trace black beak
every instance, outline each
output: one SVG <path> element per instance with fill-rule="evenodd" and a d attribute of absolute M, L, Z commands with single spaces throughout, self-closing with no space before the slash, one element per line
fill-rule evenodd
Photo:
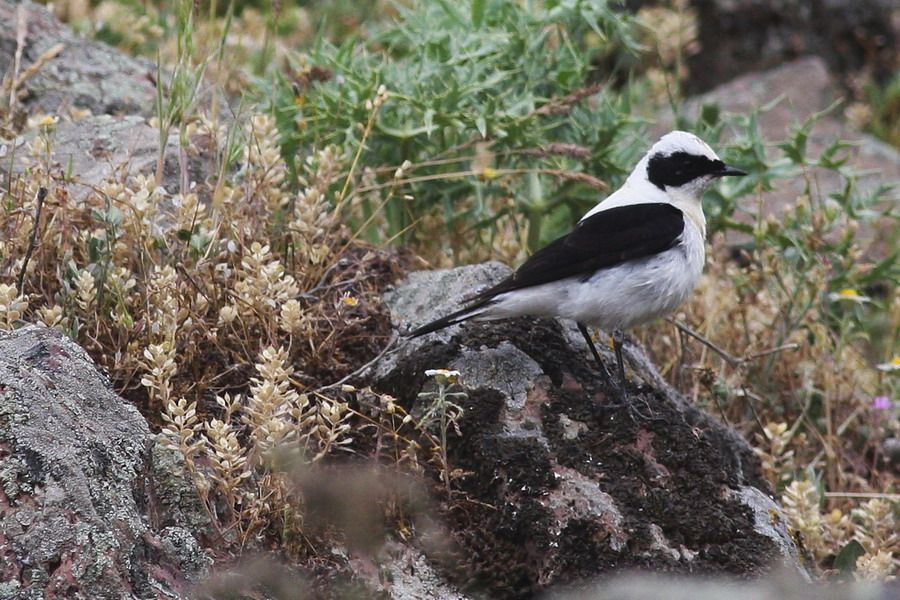
<path fill-rule="evenodd" d="M 722 169 L 714 174 L 718 177 L 731 176 L 746 176 L 748 173 L 742 170 L 728 165 L 724 165 Z"/>

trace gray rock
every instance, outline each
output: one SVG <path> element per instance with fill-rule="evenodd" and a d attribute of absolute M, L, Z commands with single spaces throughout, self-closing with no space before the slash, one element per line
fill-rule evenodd
<path fill-rule="evenodd" d="M 67 188 L 71 198 L 76 202 L 82 201 L 106 180 L 125 182 L 132 176 L 139 174 L 150 176 L 155 174 L 159 144 L 159 132 L 148 124 L 145 118 L 138 116 L 113 117 L 106 114 L 72 122 L 59 122 L 51 136 L 50 168 L 56 172 L 66 174 L 69 180 Z M 166 147 L 162 185 L 169 193 L 177 193 L 192 182 L 204 182 L 215 170 L 214 157 L 197 152 L 202 146 L 202 140 L 195 140 L 183 161 L 179 161 L 179 145 L 174 132 L 169 138 Z M 34 138 L 37 133 L 33 132 L 8 142 L 0 142 L 0 157 L 7 157 L 0 162 L 0 174 L 7 176 L 10 164 L 13 178 L 27 176 L 35 161 L 27 155 L 26 143 Z M 182 173 L 181 163 L 186 166 L 186 173 Z"/>
<path fill-rule="evenodd" d="M 88 110 L 95 114 L 138 114 L 150 117 L 154 111 L 156 92 L 153 80 L 156 76 L 156 66 L 148 61 L 129 57 L 101 43 L 95 42 L 75 34 L 43 6 L 24 0 L 20 2 L 0 0 L 0 73 L 11 73 L 17 45 L 18 10 L 21 5 L 26 14 L 27 27 L 20 72 L 32 64 L 45 52 L 57 44 L 64 44 L 62 52 L 43 66 L 37 74 L 23 84 L 24 96 L 20 100 L 30 114 L 39 113 L 60 114 L 69 106 Z"/>
<path fill-rule="evenodd" d="M 897 598 L 900 587 L 894 584 L 857 583 L 825 584 L 813 584 L 793 573 L 781 572 L 769 578 L 752 581 L 740 581 L 722 578 L 704 580 L 680 578 L 646 574 L 619 576 L 610 581 L 592 586 L 582 585 L 579 590 L 556 595 L 546 595 L 545 600 L 715 600 L 726 598 L 730 600 L 885 600 Z"/>
<path fill-rule="evenodd" d="M 684 110 L 695 118 L 703 104 L 715 104 L 727 112 L 738 114 L 751 112 L 778 100 L 777 104 L 760 116 L 760 127 L 767 138 L 781 138 L 795 124 L 827 108 L 841 96 L 822 58 L 815 56 L 807 56 L 764 71 L 757 71 L 741 75 L 703 94 L 691 97 L 684 105 Z"/>
<path fill-rule="evenodd" d="M 631 390 L 631 401 L 654 418 L 633 420 L 599 377 L 585 346 L 571 343 L 568 328 L 555 320 L 523 318 L 485 323 L 468 323 L 405 342 L 374 368 L 372 379 L 376 388 L 393 395 L 413 410 L 422 410 L 417 393 L 434 385 L 423 373 L 428 368 L 457 368 L 468 397 L 458 401 L 465 411 L 459 422 L 461 436 L 453 435 L 448 445 L 451 466 L 467 474 L 456 483 L 460 490 L 442 522 L 455 547 L 425 554 L 436 570 L 466 594 L 473 589 L 494 598 L 523 597 L 617 570 L 637 568 L 687 573 L 761 574 L 778 561 L 803 574 L 795 546 L 783 527 L 763 526 L 777 509 L 748 444 L 730 428 L 690 406 L 672 390 L 647 385 L 660 377 L 651 375 Z M 387 298 L 394 322 L 401 330 L 450 312 L 462 298 L 508 273 L 504 267 L 490 263 L 444 271 L 415 273 Z"/>
<path fill-rule="evenodd" d="M 434 566 L 428 559 L 423 552 L 408 546 L 397 545 L 391 555 L 387 568 L 389 575 L 389 584 L 387 588 L 391 597 L 397 600 L 416 599 L 443 600 L 467 600 L 468 596 L 461 593 L 436 571 Z"/>
<path fill-rule="evenodd" d="M 898 4 L 895 0 L 827 0 L 812 2 L 793 0 L 692 0 L 691 5 L 698 11 L 700 52 L 688 58 L 690 92 L 706 91 L 724 82 L 749 72 L 767 70 L 804 55 L 814 54 L 823 57 L 831 72 L 848 79 L 866 71 L 882 80 L 893 76 L 900 64 L 900 24 Z"/>
<path fill-rule="evenodd" d="M 769 156 L 777 156 L 780 151 L 774 147 L 775 142 L 787 138 L 794 126 L 828 107 L 841 94 L 820 57 L 806 57 L 764 72 L 746 74 L 720 86 L 705 94 L 691 98 L 684 103 L 683 110 L 686 116 L 696 119 L 702 105 L 717 105 L 725 112 L 743 114 L 779 100 L 771 109 L 760 114 L 759 123 L 765 138 L 772 141 L 773 147 L 768 148 Z M 881 185 L 900 185 L 900 151 L 847 125 L 837 113 L 831 113 L 819 119 L 813 127 L 808 140 L 808 156 L 817 157 L 836 139 L 842 139 L 856 146 L 849 152 L 848 165 L 861 172 L 856 184 L 861 193 L 873 191 Z M 781 215 L 785 208 L 793 205 L 805 191 L 806 179 L 799 177 L 778 179 L 774 190 L 763 194 L 761 208 L 763 215 Z M 823 197 L 834 191 L 839 191 L 843 185 L 840 177 L 832 171 L 813 167 L 808 174 Z M 671 114 L 661 116 L 655 133 L 661 133 L 671 128 L 673 121 Z M 859 233 L 866 238 L 881 238 L 877 229 L 868 228 Z M 755 214 L 738 216 L 748 222 L 755 218 Z M 758 208 L 754 203 L 751 210 Z"/>
<path fill-rule="evenodd" d="M 199 535 L 210 530 L 211 525 L 209 515 L 200 497 L 180 451 L 169 447 L 162 443 L 162 436 L 156 436 L 151 445 L 148 477 L 149 481 L 148 488 L 150 492 L 147 512 L 151 522 L 155 528 L 182 528 Z"/>
<path fill-rule="evenodd" d="M 767 71 L 743 75 L 705 94 L 688 99 L 684 108 L 687 114 L 696 117 L 702 104 L 716 104 L 724 111 L 734 113 L 747 113 L 778 100 L 775 106 L 760 115 L 760 127 L 766 138 L 772 140 L 783 139 L 795 125 L 830 106 L 834 101 L 842 96 L 828 72 L 824 62 L 820 57 L 808 56 Z M 886 182 L 900 180 L 900 152 L 871 136 L 853 129 L 840 119 L 840 113 L 832 113 L 822 118 L 812 130 L 809 141 L 810 155 L 816 156 L 837 137 L 858 145 L 858 151 L 852 156 L 851 164 L 862 170 L 875 171 L 862 181 L 864 185 L 868 180 Z"/>
<path fill-rule="evenodd" d="M 85 352 L 60 333 L 43 327 L 32 326 L 0 335 L 0 505 L 0 571 L 5 581 L 4 598 L 35 598 L 106 599 L 176 597 L 189 577 L 197 577 L 207 565 L 206 555 L 188 531 L 173 526 L 159 532 L 151 527 L 143 511 L 148 497 L 146 475 L 152 439 L 146 423 L 135 408 L 116 396 Z"/>

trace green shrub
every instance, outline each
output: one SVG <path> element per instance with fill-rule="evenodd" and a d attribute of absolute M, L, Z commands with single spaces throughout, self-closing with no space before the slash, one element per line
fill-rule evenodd
<path fill-rule="evenodd" d="M 383 184 L 405 160 L 411 163 L 401 182 L 405 195 L 394 195 L 384 206 L 385 221 L 367 232 L 376 239 L 416 239 L 409 227 L 427 215 L 440 216 L 448 232 L 467 232 L 450 241 L 472 246 L 471 229 L 484 234 L 482 241 L 489 242 L 488 225 L 503 217 L 527 219 L 530 250 L 559 233 L 596 200 L 601 183 L 583 174 L 601 177 L 609 187 L 617 185 L 643 147 L 628 95 L 598 83 L 612 74 L 593 65 L 634 48 L 627 17 L 602 0 L 550 2 L 530 8 L 513 0 L 493 0 L 468 3 L 418 2 L 400 10 L 398 20 L 378 28 L 366 39 L 352 37 L 338 47 L 322 40 L 306 55 L 295 57 L 292 76 L 281 76 L 267 92 L 283 135 L 283 149 L 288 162 L 302 147 L 321 147 L 334 144 L 352 153 L 364 143 L 361 159 Z M 370 118 L 365 104 L 382 84 L 391 95 L 375 118 L 370 134 L 364 141 L 362 124 Z M 363 216 L 378 211 L 377 200 L 360 193 Z M 358 192 L 379 185 L 370 180 Z M 426 235 L 433 244 L 434 230 Z"/>

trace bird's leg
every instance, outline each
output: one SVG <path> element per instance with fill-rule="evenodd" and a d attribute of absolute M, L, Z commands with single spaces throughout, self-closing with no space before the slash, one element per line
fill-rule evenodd
<path fill-rule="evenodd" d="M 617 364 L 619 379 L 624 387 L 626 384 L 626 378 L 622 350 L 625 339 L 624 332 L 620 329 L 615 329 L 612 334 L 613 344 Z"/>
<path fill-rule="evenodd" d="M 614 351 L 616 356 L 618 373 L 623 390 L 627 390 L 627 383 L 624 366 L 623 354 L 622 350 L 625 342 L 625 336 L 623 330 L 619 329 L 615 329 L 612 334 Z M 636 421 L 635 415 L 645 420 L 651 419 L 653 414 L 652 410 L 645 398 L 641 397 L 643 404 L 647 411 L 647 415 L 642 413 L 631 403 L 630 410 L 632 414 L 632 418 Z"/>
<path fill-rule="evenodd" d="M 577 326 L 584 338 L 602 374 L 609 384 L 613 384 L 614 383 L 611 375 L 602 360 L 585 325 L 580 322 L 576 322 Z"/>
<path fill-rule="evenodd" d="M 625 407 L 629 407 L 629 413 L 633 413 L 634 410 L 630 403 L 625 385 L 624 378 L 621 382 L 614 379 L 603 362 L 591 338 L 586 326 L 583 323 L 577 322 L 578 329 L 582 334 L 589 347 L 602 375 L 618 397 L 620 404 L 611 406 L 620 408 Z M 634 414 L 631 415 L 634 420 Z"/>

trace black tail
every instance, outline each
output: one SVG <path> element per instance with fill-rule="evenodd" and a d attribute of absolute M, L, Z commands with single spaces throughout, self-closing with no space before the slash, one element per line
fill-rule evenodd
<path fill-rule="evenodd" d="M 403 335 L 406 337 L 412 338 L 421 336 L 467 320 L 477 315 L 479 309 L 484 307 L 492 302 L 488 299 L 476 303 L 426 324 Z"/>

